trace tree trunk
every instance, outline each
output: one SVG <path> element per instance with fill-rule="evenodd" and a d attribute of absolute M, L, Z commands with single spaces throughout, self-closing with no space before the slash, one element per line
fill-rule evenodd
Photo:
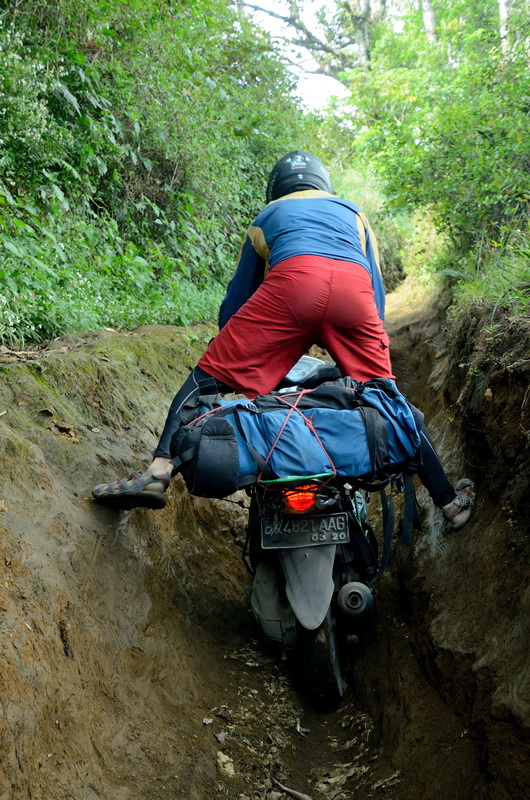
<path fill-rule="evenodd" d="M 424 27 L 427 39 L 429 43 L 437 43 L 438 39 L 436 28 L 436 21 L 433 6 L 431 0 L 421 0 L 421 4 Z M 502 0 L 498 1 L 502 3 Z"/>
<path fill-rule="evenodd" d="M 355 2 L 352 0 L 344 0 L 344 6 L 348 12 L 352 21 L 354 30 L 355 40 L 358 50 L 358 66 L 366 72 L 369 68 L 371 45 L 370 29 L 371 15 L 371 4 L 370 0 L 358 0 Z"/>
<path fill-rule="evenodd" d="M 499 8 L 499 34 L 500 34 L 502 50 L 505 56 L 509 49 L 508 22 L 512 8 L 513 0 L 498 0 Z"/>

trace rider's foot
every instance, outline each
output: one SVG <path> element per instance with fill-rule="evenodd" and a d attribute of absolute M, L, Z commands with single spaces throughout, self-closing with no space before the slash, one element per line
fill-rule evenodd
<path fill-rule="evenodd" d="M 452 502 L 442 507 L 441 511 L 444 518 L 450 525 L 452 530 L 456 531 L 462 528 L 469 520 L 472 506 L 475 498 L 475 486 L 471 480 L 465 478 L 459 480 L 455 486 L 456 497 Z"/>
<path fill-rule="evenodd" d="M 172 475 L 172 467 L 170 463 L 170 459 L 156 456 L 142 476 L 161 476 L 170 480 Z M 147 491 L 165 492 L 169 484 L 164 480 L 151 483 L 144 488 Z"/>
<path fill-rule="evenodd" d="M 168 459 L 157 457 L 142 475 L 132 473 L 127 477 L 117 481 L 106 484 L 100 484 L 92 490 L 93 497 L 99 503 L 115 509 L 127 510 L 138 507 L 145 507 L 153 509 L 161 509 L 165 507 L 167 500 L 165 493 L 169 485 L 172 474 L 172 468 Z"/>

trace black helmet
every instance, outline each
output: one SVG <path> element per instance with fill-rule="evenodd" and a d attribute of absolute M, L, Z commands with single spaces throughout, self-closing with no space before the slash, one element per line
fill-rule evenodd
<path fill-rule="evenodd" d="M 318 158 L 306 151 L 298 150 L 290 153 L 279 160 L 271 171 L 268 182 L 266 195 L 267 203 L 293 192 L 305 189 L 312 189 L 323 190 L 333 194 L 333 188 L 328 170 Z"/>

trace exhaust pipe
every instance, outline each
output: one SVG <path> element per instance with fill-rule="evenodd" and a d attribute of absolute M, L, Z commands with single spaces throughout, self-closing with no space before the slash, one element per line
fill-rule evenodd
<path fill-rule="evenodd" d="M 337 600 L 338 607 L 340 611 L 351 619 L 357 622 L 364 621 L 371 613 L 373 609 L 373 596 L 368 586 L 360 582 L 355 581 L 347 583 L 343 586 L 338 593 Z"/>

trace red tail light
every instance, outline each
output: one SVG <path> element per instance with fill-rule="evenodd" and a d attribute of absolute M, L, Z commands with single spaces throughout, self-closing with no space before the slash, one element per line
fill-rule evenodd
<path fill-rule="evenodd" d="M 302 513 L 311 509 L 315 503 L 315 496 L 318 486 L 314 484 L 310 484 L 308 485 L 300 486 L 295 489 L 289 490 L 284 490 L 283 493 L 286 503 L 286 510 L 291 510 L 295 512 Z"/>

